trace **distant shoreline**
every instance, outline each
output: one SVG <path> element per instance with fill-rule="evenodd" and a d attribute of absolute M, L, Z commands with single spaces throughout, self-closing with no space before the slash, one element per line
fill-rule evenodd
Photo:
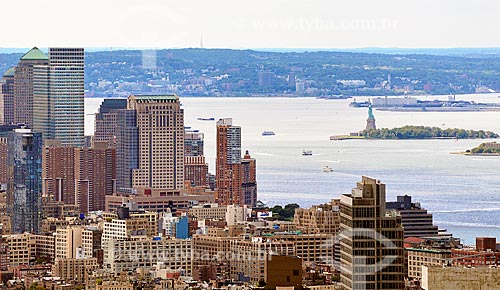
<path fill-rule="evenodd" d="M 500 153 L 480 153 L 462 152 L 450 152 L 450 154 L 462 155 L 467 156 L 500 156 Z"/>
<path fill-rule="evenodd" d="M 400 140 L 398 141 L 405 140 L 449 140 L 458 139 L 455 137 L 442 137 L 420 138 L 374 138 L 362 136 L 337 135 L 333 135 L 329 137 L 331 141 L 353 140 Z M 457 138 L 461 140 L 482 139 L 486 139 L 484 138 Z M 457 153 L 452 153 L 454 154 L 458 154 L 461 152 L 455 152 Z M 467 152 L 462 152 L 465 153 Z"/>

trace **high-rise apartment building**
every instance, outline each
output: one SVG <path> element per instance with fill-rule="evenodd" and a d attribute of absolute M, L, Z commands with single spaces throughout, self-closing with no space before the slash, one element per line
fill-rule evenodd
<path fill-rule="evenodd" d="M 0 189 L 6 189 L 7 182 L 8 178 L 7 171 L 8 170 L 7 163 L 8 157 L 7 142 L 7 138 L 5 137 L 0 136 Z"/>
<path fill-rule="evenodd" d="M 44 138 L 60 140 L 63 145 L 67 145 L 81 147 L 85 145 L 84 132 L 84 48 L 49 48 L 48 63 L 36 66 L 33 70 L 33 125 L 34 131 L 42 133 Z"/>
<path fill-rule="evenodd" d="M 86 213 L 90 211 L 104 210 L 105 206 L 105 195 L 113 194 L 116 190 L 116 151 L 107 141 L 101 142 L 94 142 L 93 147 L 81 147 L 77 148 L 70 146 L 62 146 L 60 141 L 56 140 L 46 140 L 43 155 L 43 194 L 50 196 L 56 201 L 78 206 L 81 213 Z"/>
<path fill-rule="evenodd" d="M 101 105 L 99 109 L 98 113 L 95 114 L 95 123 L 93 141 L 99 142 L 104 141 L 108 142 L 114 147 L 116 143 L 116 131 L 118 127 L 118 116 L 121 110 L 125 110 L 127 107 L 127 99 L 105 99 Z"/>
<path fill-rule="evenodd" d="M 179 97 L 174 95 L 133 95 L 128 98 L 128 110 L 135 110 L 138 130 L 138 145 L 139 159 L 138 168 L 132 170 L 133 174 L 132 186 L 140 188 L 161 189 L 184 189 L 184 112 L 180 105 Z"/>
<path fill-rule="evenodd" d="M 256 171 L 256 161 L 253 157 L 252 159 L 247 149 L 241 162 L 242 184 L 242 197 L 244 201 L 244 204 L 254 207 L 257 201 L 257 194 Z"/>
<path fill-rule="evenodd" d="M 8 180 L 7 191 L 8 189 L 7 203 L 12 219 L 12 232 L 17 233 L 29 232 L 38 233 L 41 229 L 41 214 L 42 210 L 41 205 L 42 180 L 41 176 L 42 168 L 42 137 L 40 133 L 34 133 L 29 129 L 14 129 L 14 131 L 7 133 L 8 153 L 7 167 L 8 169 Z"/>
<path fill-rule="evenodd" d="M 185 141 L 184 145 L 185 155 L 185 180 L 189 183 L 191 187 L 203 187 L 208 188 L 208 165 L 205 161 L 204 152 L 204 134 L 196 130 L 192 131 L 185 131 Z"/>
<path fill-rule="evenodd" d="M 243 205 L 245 201 L 242 199 L 241 164 L 241 127 L 237 126 L 233 126 L 231 118 L 227 118 L 221 119 L 217 122 L 217 151 L 216 168 L 217 190 L 217 202 L 224 205 L 236 204 Z"/>
<path fill-rule="evenodd" d="M 14 123 L 14 85 L 15 67 L 12 67 L 5 72 L 2 77 L 0 84 L 0 125 L 3 124 L 9 125 Z"/>
<path fill-rule="evenodd" d="M 217 145 L 216 168 L 217 196 L 217 201 L 223 205 L 229 205 L 233 204 L 255 206 L 257 199 L 256 170 L 256 160 L 251 157 L 247 150 L 243 159 L 241 156 L 241 127 L 232 125 L 232 118 L 220 119 L 217 123 Z"/>
<path fill-rule="evenodd" d="M 108 142 L 94 142 L 94 146 L 90 148 L 75 148 L 75 187 L 77 200 L 76 201 L 80 208 L 80 212 L 87 213 L 90 211 L 105 210 L 105 196 L 115 193 L 116 187 L 116 150 L 110 147 Z"/>
<path fill-rule="evenodd" d="M 191 186 L 196 187 L 208 187 L 208 165 L 205 161 L 205 156 L 185 156 L 185 180 L 190 182 Z"/>
<path fill-rule="evenodd" d="M 340 202 L 340 231 L 339 235 L 341 256 L 341 289 L 404 289 L 404 266 L 403 229 L 400 216 L 396 215 L 394 211 L 386 212 L 385 191 L 385 185 L 377 180 L 363 176 L 361 182 L 358 182 L 356 188 L 352 189 L 352 193 L 342 195 Z"/>
<path fill-rule="evenodd" d="M 48 56 L 36 47 L 35 47 L 22 56 L 18 64 L 15 68 L 14 79 L 14 123 L 22 123 L 31 128 L 34 124 L 33 114 L 34 104 L 34 72 L 38 66 L 44 66 L 49 63 Z"/>
<path fill-rule="evenodd" d="M 60 201 L 66 204 L 75 205 L 77 199 L 75 195 L 75 148 L 70 146 L 62 146 L 61 141 L 55 140 L 46 140 L 43 152 L 43 172 L 42 170 L 43 191 L 44 195 L 52 197 L 56 201 Z"/>
<path fill-rule="evenodd" d="M 199 132 L 193 131 L 186 131 L 185 134 L 185 156 L 203 156 L 204 154 L 204 134 Z"/>

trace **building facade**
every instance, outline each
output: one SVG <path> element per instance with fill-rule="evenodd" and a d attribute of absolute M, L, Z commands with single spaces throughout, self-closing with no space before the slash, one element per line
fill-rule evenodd
<path fill-rule="evenodd" d="M 34 71 L 33 87 L 34 105 L 33 117 L 34 121 L 34 130 L 43 134 L 44 138 L 60 140 L 63 145 L 82 147 L 85 145 L 84 131 L 84 48 L 49 48 L 48 63 L 44 65 L 38 65 Z"/>
<path fill-rule="evenodd" d="M 84 147 L 75 149 L 75 187 L 77 200 L 76 201 L 80 208 L 80 212 L 85 213 L 92 211 L 105 210 L 105 196 L 115 194 L 116 186 L 116 150 L 110 147 L 108 142 L 103 142 L 94 142 L 93 147 L 89 148 Z"/>
<path fill-rule="evenodd" d="M 9 125 L 14 123 L 14 83 L 15 67 L 12 67 L 5 72 L 2 77 L 0 84 L 0 105 L 1 103 L 0 110 L 0 124 L 4 124 Z"/>
<path fill-rule="evenodd" d="M 93 231 L 88 230 L 81 226 L 66 226 L 68 227 L 57 228 L 55 236 L 55 258 L 61 259 L 74 258 L 82 259 L 83 258 L 91 258 L 93 255 Z"/>
<path fill-rule="evenodd" d="M 341 196 L 340 205 L 340 231 L 339 235 L 341 256 L 341 275 L 340 279 L 342 289 L 404 289 L 404 268 L 403 229 L 400 216 L 390 214 L 386 212 L 385 195 L 385 185 L 377 180 L 363 176 L 361 180 L 353 190 L 351 194 L 345 194 Z"/>
<path fill-rule="evenodd" d="M 113 148 L 116 144 L 116 131 L 118 127 L 118 118 L 119 110 L 125 110 L 127 107 L 127 99 L 104 99 L 101 105 L 100 105 L 98 113 L 95 114 L 95 123 L 94 130 L 93 141 L 102 142 L 100 141 L 108 142 Z"/>
<path fill-rule="evenodd" d="M 231 118 L 226 118 L 224 119 L 220 119 L 217 123 L 217 149 L 216 170 L 217 192 L 216 198 L 218 203 L 222 205 L 229 205 L 233 204 L 244 205 L 244 201 L 242 197 L 241 166 L 241 128 L 238 126 L 233 126 Z"/>
<path fill-rule="evenodd" d="M 256 169 L 256 161 L 253 157 L 252 159 L 247 149 L 241 162 L 242 184 L 242 197 L 244 204 L 253 207 L 256 205 L 257 199 L 257 192 Z"/>
<path fill-rule="evenodd" d="M 192 241 L 185 239 L 161 239 L 142 236 L 142 237 L 124 239 L 122 240 L 112 240 L 108 248 L 109 254 L 103 264 L 114 273 L 119 273 L 123 271 L 134 271 L 139 268 L 149 270 L 153 270 L 158 263 L 162 263 L 166 267 L 181 272 L 181 275 L 189 276 L 192 272 Z"/>
<path fill-rule="evenodd" d="M 174 95 L 133 95 L 128 98 L 128 110 L 135 110 L 136 114 L 139 140 L 139 161 L 138 168 L 133 170 L 133 175 L 132 186 L 140 188 L 161 189 L 184 189 L 184 112 L 180 105 L 179 97 Z"/>
<path fill-rule="evenodd" d="M 132 188 L 132 184 L 133 170 L 137 169 L 139 165 L 139 139 L 136 115 L 136 110 L 118 110 L 117 115 L 117 126 L 115 132 L 116 137 L 117 173 L 117 190 L 121 192 Z"/>
<path fill-rule="evenodd" d="M 191 131 L 186 131 L 185 134 L 185 156 L 203 156 L 204 154 L 204 134 L 199 132 Z"/>
<path fill-rule="evenodd" d="M 208 165 L 205 161 L 205 156 L 185 156 L 185 180 L 189 182 L 192 187 L 204 187 L 208 188 Z"/>
<path fill-rule="evenodd" d="M 34 73 L 35 67 L 47 65 L 49 61 L 47 55 L 37 48 L 35 47 L 22 56 L 18 64 L 15 69 L 14 84 L 14 123 L 22 123 L 31 128 L 34 124 L 33 120 L 34 100 Z"/>
<path fill-rule="evenodd" d="M 432 214 L 428 213 L 425 209 L 421 207 L 420 203 L 412 203 L 411 196 L 404 195 L 406 196 L 398 196 L 396 202 L 387 202 L 385 207 L 389 210 L 395 210 L 399 212 L 402 218 L 402 223 L 404 230 L 404 234 L 405 238 L 410 237 L 430 237 L 438 235 L 438 227 L 433 224 L 433 218 Z"/>
<path fill-rule="evenodd" d="M 12 233 L 21 233 L 25 232 L 38 233 L 41 229 L 41 215 L 42 209 L 41 205 L 42 183 L 42 137 L 40 133 L 34 133 L 29 129 L 17 129 L 7 134 L 8 148 L 8 158 L 7 162 L 8 170 L 8 189 L 7 202 L 10 214 L 12 218 Z"/>
<path fill-rule="evenodd" d="M 42 177 L 43 183 L 43 191 L 44 195 L 52 197 L 56 201 L 62 201 L 64 204 L 75 205 L 77 199 L 75 193 L 75 148 L 70 146 L 62 146 L 61 141 L 55 140 L 45 142 L 42 165 L 43 165 Z"/>
<path fill-rule="evenodd" d="M 297 226 L 297 229 L 306 234 L 315 234 L 319 233 L 324 234 L 330 234 L 334 235 L 338 234 L 340 226 L 340 200 L 332 200 L 330 203 L 322 205 L 317 205 L 313 206 L 308 209 L 304 208 L 296 208 L 294 216 L 294 222 Z"/>

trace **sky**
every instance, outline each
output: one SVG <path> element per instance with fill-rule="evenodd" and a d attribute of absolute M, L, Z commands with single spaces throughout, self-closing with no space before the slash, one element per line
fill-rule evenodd
<path fill-rule="evenodd" d="M 500 1 L 485 0 L 271 0 L 124 0 L 16 0 L 0 2 L 1 20 L 3 24 L 0 28 L 0 47 L 44 47 L 59 46 L 165 48 L 200 47 L 202 38 L 204 48 L 231 48 L 236 49 L 259 48 L 362 48 L 366 47 L 431 48 L 500 47 Z"/>

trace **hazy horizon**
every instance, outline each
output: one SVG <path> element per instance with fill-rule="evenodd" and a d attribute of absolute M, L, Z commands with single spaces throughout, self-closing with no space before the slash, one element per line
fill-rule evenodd
<path fill-rule="evenodd" d="M 391 47 L 370 47 L 348 48 L 267 48 L 263 47 L 259 48 L 243 48 L 239 49 L 235 48 L 202 48 L 209 50 L 225 49 L 234 50 L 250 50 L 268 52 L 295 52 L 299 53 L 306 52 L 350 52 L 369 53 L 392 54 L 415 54 L 456 55 L 479 54 L 500 54 L 500 47 L 465 47 L 447 48 L 439 47 L 433 48 L 429 47 L 423 48 Z M 110 51 L 133 50 L 165 50 L 188 49 L 200 49 L 200 47 L 85 47 L 86 52 L 101 52 Z M 0 54 L 7 54 L 24 53 L 30 50 L 33 47 L 17 48 L 12 48 L 0 47 Z M 33 45 L 45 52 L 49 51 L 47 47 L 40 47 Z"/>
<path fill-rule="evenodd" d="M 2 47 L 30 47 L 35 44 L 41 47 L 56 46 L 101 47 L 200 47 L 202 41 L 205 48 L 225 48 L 240 49 L 264 47 L 304 49 L 309 48 L 324 49 L 335 48 L 346 49 L 369 47 L 436 48 L 481 47 L 500 47 L 500 39 L 495 36 L 500 25 L 500 3 L 492 1 L 412 0 L 407 1 L 387 0 L 372 1 L 368 0 L 336 1 L 319 0 L 307 2 L 295 0 L 256 0 L 247 2 L 224 0 L 205 1 L 201 0 L 172 1 L 152 0 L 139 1 L 127 0 L 119 1 L 77 0 L 73 1 L 51 0 L 44 1 L 30 0 L 8 1 L 1 4 L 3 23 L 16 23 L 2 31 Z"/>

